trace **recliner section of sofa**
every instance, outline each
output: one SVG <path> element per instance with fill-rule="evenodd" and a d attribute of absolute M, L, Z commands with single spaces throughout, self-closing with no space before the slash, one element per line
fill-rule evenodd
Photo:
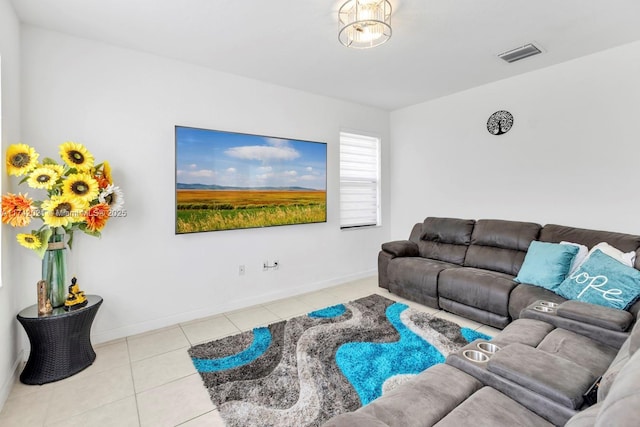
<path fill-rule="evenodd" d="M 492 326 L 502 328 L 510 322 L 508 309 L 509 303 L 509 296 L 516 284 L 513 280 L 519 271 L 530 243 L 537 238 L 541 228 L 539 224 L 523 222 L 499 220 L 479 220 L 475 223 L 470 244 L 463 262 L 463 268 L 442 271 L 438 285 L 439 303 L 443 309 Z"/>
<path fill-rule="evenodd" d="M 379 285 L 397 295 L 435 308 L 439 308 L 494 327 L 503 328 L 511 321 L 519 318 L 522 310 L 538 299 L 559 303 L 565 302 L 564 298 L 544 288 L 514 281 L 521 267 L 530 243 L 534 240 L 555 243 L 566 241 L 585 245 L 589 248 L 604 241 L 625 252 L 636 251 L 636 268 L 640 270 L 640 236 L 613 232 L 577 228 L 552 224 L 543 226 L 529 222 L 484 219 L 478 220 L 427 217 L 423 223 L 414 224 L 409 240 L 384 243 L 378 257 Z M 629 310 L 636 318 L 640 310 L 640 301 L 634 304 Z"/>
<path fill-rule="evenodd" d="M 447 357 L 447 363 L 473 376 L 486 385 L 496 389 L 556 425 L 563 425 L 583 407 L 584 401 L 583 395 L 589 388 L 607 369 L 615 358 L 619 349 L 605 345 L 589 336 L 581 335 L 549 324 L 539 320 L 527 319 L 520 319 L 511 323 L 490 342 L 501 348 L 484 363 L 479 363 L 468 359 L 463 355 L 467 351 L 478 351 L 478 341 L 473 342 Z"/>
<path fill-rule="evenodd" d="M 478 425 L 511 426 L 523 425 L 537 427 L 549 427 L 554 426 L 543 418 L 496 390 L 485 386 L 472 376 L 446 364 L 439 364 L 432 367 L 371 403 L 353 412 L 337 416 L 325 423 L 322 427 L 427 427 L 431 426 L 448 427 L 456 427 L 469 424 L 469 420 L 482 420 Z"/>
<path fill-rule="evenodd" d="M 438 279 L 441 272 L 462 267 L 472 237 L 475 221 L 449 218 L 430 218 L 425 219 L 421 227 L 415 226 L 408 241 L 396 241 L 383 244 L 383 249 L 379 258 L 379 265 L 387 265 L 386 274 L 379 277 L 380 286 L 385 287 L 391 292 L 400 296 L 439 309 L 438 298 Z"/>

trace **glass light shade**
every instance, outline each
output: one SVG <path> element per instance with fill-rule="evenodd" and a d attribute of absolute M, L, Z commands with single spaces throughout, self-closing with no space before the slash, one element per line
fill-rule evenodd
<path fill-rule="evenodd" d="M 374 47 L 384 43 L 391 37 L 392 31 L 390 23 L 392 8 L 389 0 L 348 0 L 339 8 L 339 40 L 344 46 L 349 47 L 363 49 Z"/>

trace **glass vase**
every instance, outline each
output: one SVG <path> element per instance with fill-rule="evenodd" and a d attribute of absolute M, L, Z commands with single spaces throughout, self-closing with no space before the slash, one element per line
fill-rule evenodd
<path fill-rule="evenodd" d="M 42 261 L 42 279 L 47 283 L 47 294 L 53 308 L 55 308 L 63 306 L 67 296 L 67 279 L 66 281 L 67 266 L 66 262 L 67 252 L 64 241 L 64 234 L 52 234 L 49 239 L 48 246 Z"/>

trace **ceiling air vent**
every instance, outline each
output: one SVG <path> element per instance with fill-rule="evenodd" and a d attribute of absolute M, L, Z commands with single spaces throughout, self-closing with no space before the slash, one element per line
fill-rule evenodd
<path fill-rule="evenodd" d="M 498 55 L 498 57 L 504 60 L 509 63 L 511 63 L 543 52 L 533 44 L 528 44 L 505 52 Z"/>

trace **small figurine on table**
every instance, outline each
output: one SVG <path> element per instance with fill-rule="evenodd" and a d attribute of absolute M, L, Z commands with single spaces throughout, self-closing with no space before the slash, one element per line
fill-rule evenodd
<path fill-rule="evenodd" d="M 50 300 L 47 296 L 47 290 L 46 281 L 41 280 L 37 283 L 38 297 L 38 315 L 41 316 L 48 315 L 52 313 L 52 308 Z"/>
<path fill-rule="evenodd" d="M 84 292 L 80 290 L 76 277 L 72 277 L 71 284 L 68 289 L 69 292 L 64 304 L 64 310 L 69 311 L 74 310 L 85 306 L 88 302 Z"/>

